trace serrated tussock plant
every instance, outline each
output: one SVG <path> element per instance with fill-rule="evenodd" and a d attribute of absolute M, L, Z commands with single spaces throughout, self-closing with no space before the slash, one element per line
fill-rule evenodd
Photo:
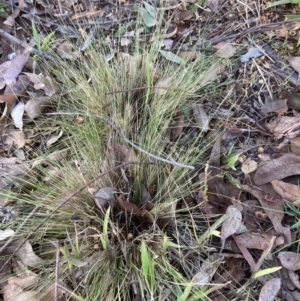
<path fill-rule="evenodd" d="M 199 269 L 201 259 L 207 255 L 207 249 L 197 243 L 198 239 L 206 230 L 207 220 L 203 218 L 197 204 L 189 205 L 188 198 L 195 198 L 204 184 L 199 181 L 198 174 L 205 166 L 209 157 L 209 151 L 220 134 L 218 127 L 210 131 L 204 131 L 195 121 L 193 114 L 194 106 L 203 104 L 213 91 L 217 97 L 221 91 L 216 76 L 210 78 L 212 73 L 223 64 L 220 59 L 211 54 L 198 54 L 193 59 L 180 64 L 171 62 L 159 54 L 159 46 L 163 36 L 161 27 L 157 24 L 157 30 L 153 33 L 154 41 L 143 44 L 137 35 L 134 45 L 126 52 L 119 50 L 108 60 L 108 55 L 116 51 L 105 45 L 89 47 L 73 61 L 51 52 L 52 62 L 45 63 L 58 90 L 52 110 L 45 118 L 54 123 L 64 133 L 61 139 L 46 153 L 40 156 L 42 162 L 35 166 L 35 175 L 24 180 L 18 190 L 11 192 L 9 198 L 17 201 L 19 208 L 25 208 L 14 227 L 35 207 L 39 206 L 38 213 L 29 219 L 18 235 L 22 237 L 26 236 L 79 188 L 85 187 L 49 218 L 29 239 L 37 254 L 46 260 L 47 264 L 39 268 L 42 279 L 36 288 L 45 299 L 55 282 L 55 273 L 59 265 L 59 291 L 74 300 L 164 300 L 182 300 L 209 300 L 205 293 L 206 288 L 201 288 L 192 285 L 192 279 Z M 119 203 L 114 198 L 102 208 L 95 206 L 94 193 L 105 187 L 114 187 Z M 121 201 L 135 205 L 140 209 L 151 213 L 153 220 L 146 219 L 146 215 L 136 214 L 119 206 Z M 137 163 L 109 172 L 86 187 L 84 186 L 98 175 L 129 161 L 124 152 L 135 154 L 129 157 Z M 60 262 L 55 259 L 56 241 L 60 241 Z M 191 259 L 188 255 L 192 249 L 194 254 Z M 193 287 L 185 294 L 188 286 Z"/>

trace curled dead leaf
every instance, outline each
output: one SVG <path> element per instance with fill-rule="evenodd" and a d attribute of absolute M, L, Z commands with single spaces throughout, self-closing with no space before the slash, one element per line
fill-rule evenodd
<path fill-rule="evenodd" d="M 165 35 L 165 39 L 169 38 L 175 35 L 177 31 L 177 26 L 175 25 L 171 25 L 167 30 L 166 34 Z"/>
<path fill-rule="evenodd" d="M 144 217 L 148 219 L 149 221 L 154 222 L 154 218 L 152 214 L 147 210 L 141 209 L 136 205 L 132 203 L 123 201 L 121 196 L 115 195 L 115 199 L 116 198 L 119 205 L 122 210 L 129 213 L 139 217 Z"/>
<path fill-rule="evenodd" d="M 257 162 L 253 160 L 250 157 L 246 159 L 242 164 L 242 165 L 241 169 L 244 174 L 248 174 L 256 170 L 257 168 Z"/>

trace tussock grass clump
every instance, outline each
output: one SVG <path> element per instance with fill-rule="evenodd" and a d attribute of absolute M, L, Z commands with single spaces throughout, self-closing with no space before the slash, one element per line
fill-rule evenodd
<path fill-rule="evenodd" d="M 48 260 L 41 273 L 43 279 L 39 284 L 38 288 L 42 295 L 55 281 L 55 275 L 59 266 L 58 289 L 74 300 L 207 300 L 207 287 L 196 286 L 194 276 L 200 271 L 200 261 L 208 255 L 209 249 L 202 243 L 205 237 L 200 238 L 211 223 L 202 216 L 195 200 L 203 183 L 199 181 L 198 174 L 204 167 L 209 157 L 209 152 L 220 132 L 217 127 L 205 133 L 192 115 L 196 105 L 203 104 L 212 92 L 219 93 L 219 87 L 214 81 L 214 71 L 221 66 L 219 59 L 212 55 L 198 54 L 194 59 L 183 64 L 172 63 L 159 55 L 156 42 L 144 47 L 136 44 L 130 54 L 119 52 L 110 60 L 106 59 L 110 49 L 90 48 L 75 61 L 63 59 L 58 56 L 49 68 L 59 90 L 53 112 L 48 116 L 65 134 L 37 168 L 37 178 L 28 180 L 21 193 L 9 196 L 18 200 L 19 205 L 30 209 L 37 205 L 41 208 L 19 233 L 20 237 L 26 235 L 56 208 L 80 188 L 84 188 L 51 216 L 30 238 L 38 255 Z M 95 204 L 94 193 L 106 187 L 112 188 L 116 195 L 100 205 Z M 60 241 L 61 249 L 59 263 L 55 257 L 55 247 L 48 242 Z M 86 186 L 95 176 L 113 170 Z M 119 169 L 114 167 L 131 161 L 137 162 Z M 137 213 L 128 204 L 136 206 Z"/>

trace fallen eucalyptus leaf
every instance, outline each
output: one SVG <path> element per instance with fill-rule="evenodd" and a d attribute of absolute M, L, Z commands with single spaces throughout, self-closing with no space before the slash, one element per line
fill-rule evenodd
<path fill-rule="evenodd" d="M 278 257 L 282 265 L 282 266 L 291 271 L 296 271 L 300 269 L 300 255 L 299 253 L 289 252 L 279 252 Z"/>
<path fill-rule="evenodd" d="M 291 202 L 296 202 L 299 198 L 299 188 L 297 185 L 289 184 L 291 183 L 286 183 L 282 181 L 276 180 L 272 180 L 271 183 L 275 192 L 276 192 L 283 198 Z"/>
<path fill-rule="evenodd" d="M 254 183 L 257 185 L 262 185 L 270 182 L 274 180 L 280 180 L 285 178 L 289 176 L 300 174 L 300 156 L 291 153 L 287 153 L 276 159 L 273 159 L 268 161 L 262 162 L 258 165 L 257 170 L 254 176 Z"/>
<path fill-rule="evenodd" d="M 40 257 L 35 254 L 29 241 L 26 241 L 16 253 L 16 256 L 21 260 L 24 265 L 31 267 L 35 267 L 38 265 L 39 265 L 44 262 Z"/>
<path fill-rule="evenodd" d="M 221 230 L 221 237 L 222 245 L 224 248 L 225 241 L 227 238 L 238 231 L 242 224 L 242 215 L 240 211 L 232 205 L 231 205 L 227 208 L 226 213 L 226 220 L 223 222 Z"/>
<path fill-rule="evenodd" d="M 94 198 L 95 204 L 97 207 L 101 209 L 107 205 L 114 197 L 114 193 L 116 192 L 116 188 L 114 187 L 104 187 L 98 191 L 94 194 Z"/>
<path fill-rule="evenodd" d="M 279 292 L 281 285 L 281 279 L 279 278 L 273 278 L 265 283 L 260 292 L 258 301 L 271 301 L 275 300 L 276 297 L 278 292 Z"/>
<path fill-rule="evenodd" d="M 23 124 L 23 115 L 25 110 L 25 106 L 23 102 L 20 101 L 11 111 L 11 116 L 14 122 L 15 126 L 16 127 L 20 129 L 22 132 Z"/>

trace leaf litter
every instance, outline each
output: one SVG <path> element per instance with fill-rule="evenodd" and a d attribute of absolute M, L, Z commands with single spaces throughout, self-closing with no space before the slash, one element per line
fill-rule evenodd
<path fill-rule="evenodd" d="M 158 52 L 168 63 L 183 64 L 195 60 L 195 56 L 205 54 L 207 45 L 214 45 L 209 51 L 215 51 L 220 60 L 212 63 L 206 73 L 198 75 L 202 78 L 199 86 L 208 87 L 215 79 L 224 84 L 226 78 L 231 78 L 234 82 L 232 91 L 221 88 L 220 97 L 195 100 L 192 112 L 179 111 L 168 126 L 170 133 L 170 145 L 178 143 L 187 135 L 189 145 L 193 135 L 202 135 L 208 141 L 218 129 L 223 130 L 219 141 L 208 151 L 211 155 L 208 165 L 198 167 L 197 181 L 200 187 L 197 196 L 193 194 L 182 201 L 179 197 L 170 208 L 188 208 L 195 218 L 199 212 L 209 220 L 213 214 L 227 215 L 219 233 L 214 233 L 214 248 L 227 249 L 233 257 L 225 260 L 223 264 L 216 265 L 215 272 L 210 275 L 200 267 L 193 272 L 181 271 L 193 284 L 204 286 L 213 283 L 225 284 L 220 289 L 220 293 L 228 294 L 226 282 L 235 278 L 237 286 L 245 280 L 243 269 L 249 269 L 251 257 L 271 248 L 280 247 L 295 251 L 296 246 L 284 245 L 295 242 L 293 231 L 284 225 L 288 206 L 297 210 L 299 195 L 298 180 L 299 170 L 298 166 L 297 139 L 300 135 L 296 88 L 298 81 L 294 76 L 294 70 L 299 74 L 299 58 L 297 54 L 281 57 L 281 51 L 272 40 L 287 36 L 295 44 L 299 38 L 286 29 L 297 28 L 297 22 L 273 22 L 276 12 L 267 9 L 262 0 L 262 15 L 257 15 L 254 8 L 252 18 L 235 6 L 221 5 L 217 0 L 202 9 L 189 0 L 184 4 L 170 1 L 163 7 L 156 3 L 143 1 L 139 8 L 144 24 L 151 33 L 163 15 L 170 23 L 166 24 L 165 39 L 171 39 Z M 45 140 L 39 118 L 45 110 L 49 109 L 56 91 L 50 78 L 43 72 L 32 73 L 29 69 L 25 71 L 30 52 L 18 53 L 11 61 L 1 61 L 2 93 L 0 100 L 4 105 L 1 130 L 6 138 L 1 150 L 1 174 L 2 188 L 8 191 L 20 186 L 20 179 L 27 179 L 36 166 L 50 166 L 54 161 L 62 165 L 66 157 L 50 151 L 45 157 L 35 160 L 36 153 L 32 150 L 33 145 L 40 145 L 42 150 L 55 148 L 64 131 L 50 132 Z M 74 22 L 85 21 L 93 15 L 99 17 L 98 27 L 116 33 L 116 24 L 124 22 L 120 16 L 130 19 L 134 17 L 135 12 L 122 1 L 116 6 L 121 9 L 118 14 L 110 1 L 104 1 L 96 11 L 87 10 L 91 4 L 87 1 L 82 4 L 85 9 L 65 1 L 59 9 L 55 4 L 38 3 L 37 16 L 33 17 L 31 3 L 22 4 L 7 22 L 11 25 L 23 18 L 33 20 L 40 29 L 39 36 L 49 32 L 51 22 L 55 22 L 56 34 L 65 32 L 65 36 L 74 35 L 79 41 L 81 34 L 73 24 L 59 23 L 62 8 L 70 13 L 70 20 Z M 150 200 L 148 207 L 134 201 L 131 194 L 124 194 L 115 187 L 106 185 L 93 195 L 95 207 L 104 211 L 114 203 L 120 224 L 129 226 L 131 219 L 136 228 L 146 230 L 154 226 L 156 215 L 150 211 L 156 196 L 150 188 L 143 187 L 143 199 Z M 187 36 L 192 42 L 197 34 L 194 25 L 210 17 L 214 11 L 218 14 L 216 28 L 211 27 L 209 37 L 190 47 Z M 112 147 L 116 165 L 139 161 L 139 152 L 120 142 Z M 277 273 L 270 273 L 271 279 L 264 283 L 260 291 L 252 300 L 274 300 L 281 284 Z M 80 55 L 77 50 L 85 51 L 95 40 L 97 29 L 88 31 L 90 42 L 84 47 L 74 47 L 67 44 L 65 40 L 60 40 L 57 47 L 63 57 L 70 60 L 77 59 Z M 173 88 L 174 76 L 159 77 L 154 83 L 155 97 L 164 97 Z M 277 254 L 282 266 L 294 273 L 296 265 L 295 252 L 281 251 Z M 136 34 L 129 38 L 126 34 L 110 35 L 106 33 L 113 44 L 130 48 Z M 234 163 L 235 170 L 225 169 L 228 151 L 233 144 L 242 160 Z M 39 260 L 26 241 L 23 250 L 23 264 L 30 266 Z M 5 288 L 5 292 L 18 290 L 18 294 L 24 298 L 24 290 L 17 278 L 9 281 L 11 286 Z M 128 166 L 116 177 L 127 183 L 131 183 L 134 173 Z M 225 60 L 235 56 L 240 59 L 231 74 Z M 33 119 L 43 133 L 35 137 L 30 127 Z M 26 161 L 14 157 L 16 149 L 24 151 Z M 254 46 L 257 40 L 270 37 L 268 45 Z M 228 11 L 238 11 L 237 20 L 233 21 L 228 16 Z M 284 78 L 288 78 L 288 91 L 281 90 Z M 191 129 L 196 124 L 201 131 L 194 134 Z M 122 232 L 123 237 L 129 238 L 132 230 Z M 26 253 L 33 255 L 33 263 L 26 259 Z M 274 59 L 273 47 L 278 52 L 280 59 Z M 297 284 L 295 275 L 290 273 L 291 282 Z M 214 291 L 210 296 L 214 300 L 220 300 Z M 247 30 L 240 30 L 240 23 L 245 23 Z M 220 116 L 227 116 L 227 120 L 219 123 Z M 288 95 L 286 99 L 281 98 L 281 91 Z M 295 50 L 289 40 L 290 53 Z M 168 166 L 163 172 L 169 172 L 173 169 Z M 299 218 L 295 212 L 292 223 Z M 284 297 L 293 292 L 283 291 Z M 211 252 L 205 260 L 217 253 Z M 263 259 L 261 267 L 267 266 Z M 195 210 L 190 204 L 200 207 Z M 139 116 L 133 116 L 132 123 Z M 255 36 L 255 42 L 251 40 Z"/>

